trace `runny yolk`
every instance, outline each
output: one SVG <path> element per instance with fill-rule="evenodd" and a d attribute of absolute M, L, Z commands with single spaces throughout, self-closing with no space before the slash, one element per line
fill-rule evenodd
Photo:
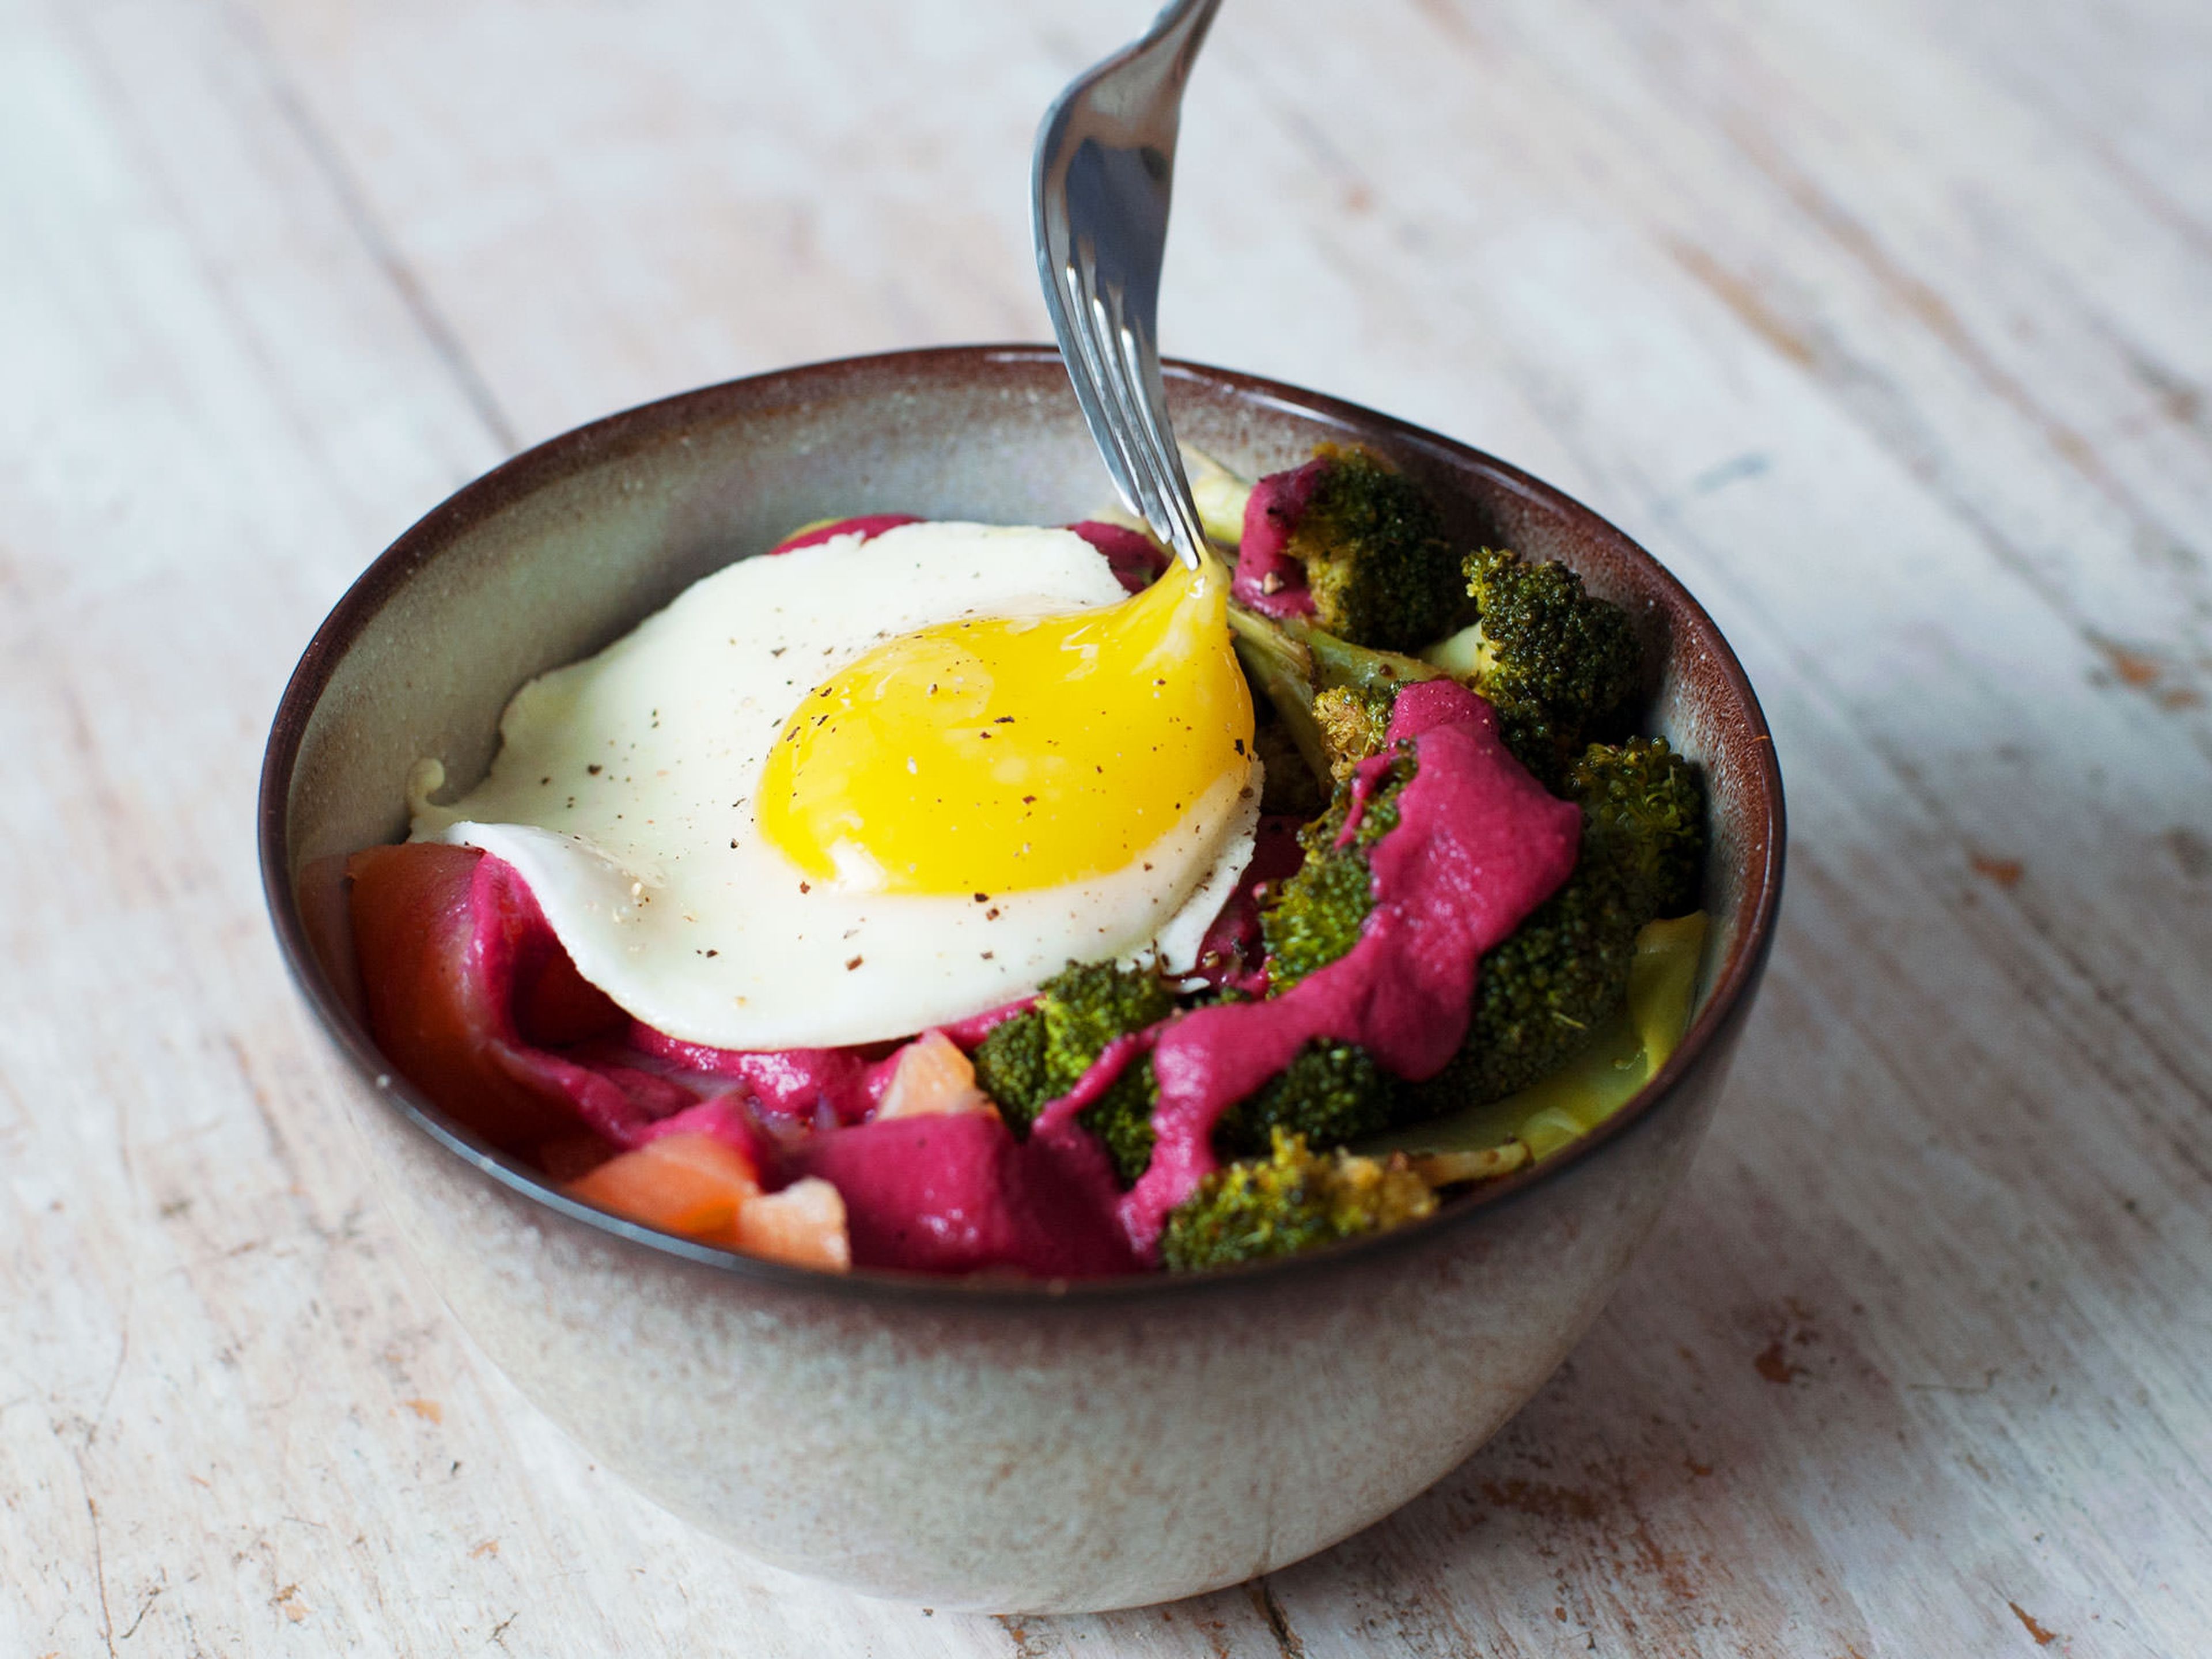
<path fill-rule="evenodd" d="M 770 750 L 757 799 L 763 832 L 806 874 L 856 890 L 985 895 L 1083 880 L 1127 866 L 1162 838 L 1218 783 L 1242 783 L 1249 765 L 1254 710 L 1226 629 L 1227 577 L 1212 560 L 1197 574 L 1179 564 L 1144 592 L 1109 607 L 1033 619 L 981 618 L 933 626 L 887 641 L 811 690 Z"/>

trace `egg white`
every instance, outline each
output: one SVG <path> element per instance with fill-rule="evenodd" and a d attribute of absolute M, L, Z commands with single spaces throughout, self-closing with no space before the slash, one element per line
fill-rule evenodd
<path fill-rule="evenodd" d="M 444 775 L 436 761 L 420 763 L 410 786 L 413 838 L 477 846 L 516 866 L 582 975 L 638 1019 L 682 1039 L 737 1049 L 842 1046 L 903 1036 L 1015 1000 L 1073 961 L 1153 961 L 1182 974 L 1251 854 L 1261 778 L 1250 759 L 1218 778 L 1170 830 L 1119 871 L 1073 884 L 981 896 L 852 893 L 808 878 L 761 836 L 753 796 L 769 750 L 791 711 L 812 687 L 887 638 L 969 616 L 1034 617 L 1109 605 L 1127 597 L 1097 551 L 1070 532 L 930 522 L 740 562 L 702 580 L 599 655 L 540 677 L 518 692 L 501 720 L 501 748 L 485 781 L 450 806 L 432 803 Z"/>

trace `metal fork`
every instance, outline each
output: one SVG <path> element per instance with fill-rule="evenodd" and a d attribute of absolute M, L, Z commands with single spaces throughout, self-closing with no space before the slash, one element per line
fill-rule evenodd
<path fill-rule="evenodd" d="M 1049 109 L 1040 129 L 1033 169 L 1035 242 L 1047 307 L 1085 419 L 1125 504 L 1194 570 L 1205 555 L 1206 541 L 1167 415 L 1156 340 L 1156 318 L 1182 100 L 1185 84 L 1220 0 L 1173 0 L 1139 40 L 1076 78 Z"/>

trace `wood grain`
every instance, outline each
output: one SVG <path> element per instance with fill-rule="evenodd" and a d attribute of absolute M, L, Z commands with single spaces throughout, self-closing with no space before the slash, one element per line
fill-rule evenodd
<path fill-rule="evenodd" d="M 1316 386 L 1420 420 L 1531 466 L 1623 523 L 1704 598 L 1744 655 L 1778 732 L 1796 830 L 1785 930 L 1732 1097 L 1688 1188 L 1590 1339 L 1500 1439 L 1398 1516 L 1267 1582 L 1187 1604 L 1092 1619 L 979 1620 L 854 1601 L 749 1565 L 637 1499 L 546 1425 L 410 1284 L 337 1121 L 332 1067 L 295 1006 L 260 919 L 249 817 L 261 732 L 297 649 L 351 575 L 405 523 L 507 452 L 621 404 L 778 363 L 911 343 L 1044 334 L 1026 243 L 1028 137 L 1059 84 L 1140 23 L 1145 6 L 471 0 L 0 0 L 0 750 L 11 759 L 0 1089 L 0 1654 L 1328 1654 L 2191 1655 L 2212 1620 L 2212 24 L 2179 0 L 2100 7 L 1421 0 L 1226 8 L 1188 113 L 1163 330 L 1169 349 Z"/>

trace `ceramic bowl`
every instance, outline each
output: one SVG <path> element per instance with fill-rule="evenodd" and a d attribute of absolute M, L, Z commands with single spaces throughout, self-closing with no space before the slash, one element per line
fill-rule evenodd
<path fill-rule="evenodd" d="M 1703 611 L 1660 565 L 1588 510 L 1509 465 L 1398 421 L 1297 388 L 1184 363 L 1166 375 L 1182 438 L 1252 476 L 1297 463 L 1322 440 L 1370 445 L 1432 489 L 1464 538 L 1564 560 L 1636 616 L 1650 649 L 1650 726 L 1704 765 L 1712 799 L 1711 930 L 1693 1024 L 1669 1065 L 1634 1103 L 1571 1149 L 1397 1232 L 1310 1257 L 1210 1274 L 1066 1285 L 811 1273 L 672 1239 L 580 1206 L 447 1121 L 378 1054 L 360 1017 L 333 876 L 336 856 L 404 836 L 403 781 L 416 757 L 437 757 L 462 784 L 486 769 L 501 706 L 525 679 L 605 646 L 699 577 L 821 517 L 894 509 L 937 518 L 1048 525 L 1091 516 L 1110 495 L 1056 353 L 1024 346 L 922 351 L 819 364 L 711 387 L 599 421 L 511 460 L 440 506 L 371 565 L 313 639 L 281 702 L 266 754 L 258 827 L 269 905 L 289 966 L 341 1055 L 383 1198 L 410 1249 L 457 1319 L 530 1398 L 593 1455 L 669 1509 L 759 1559 L 870 1593 L 950 1610 L 1095 1610 L 1172 1599 L 1236 1583 L 1315 1553 L 1391 1511 L 1465 1459 L 1540 1386 L 1596 1314 L 1692 1159 L 1762 975 L 1779 895 L 1784 848 L 1781 779 L 1760 711 L 1734 655 Z"/>

